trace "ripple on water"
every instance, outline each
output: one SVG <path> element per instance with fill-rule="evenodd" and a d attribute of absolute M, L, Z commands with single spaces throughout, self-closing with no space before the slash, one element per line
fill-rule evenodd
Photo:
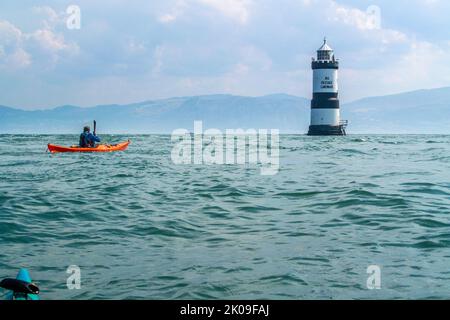
<path fill-rule="evenodd" d="M 170 136 L 104 136 L 105 141 L 115 142 L 129 138 L 134 142 L 127 152 L 101 155 L 49 155 L 44 152 L 49 141 L 70 145 L 77 136 L 22 136 L 0 135 L 0 144 L 0 275 L 14 276 L 20 266 L 26 266 L 43 289 L 42 299 L 231 299 L 235 298 L 254 299 L 372 299 L 365 288 L 367 264 L 382 264 L 386 290 L 374 293 L 378 299 L 428 297 L 449 298 L 448 285 L 434 286 L 431 293 L 429 283 L 447 283 L 450 239 L 448 215 L 450 211 L 449 136 L 353 136 L 338 138 L 314 138 L 299 136 L 281 136 L 281 171 L 276 176 L 261 176 L 259 170 L 237 166 L 176 166 L 170 160 L 171 147 Z M 64 290 L 65 270 L 69 264 L 81 265 L 85 286 L 82 292 Z"/>

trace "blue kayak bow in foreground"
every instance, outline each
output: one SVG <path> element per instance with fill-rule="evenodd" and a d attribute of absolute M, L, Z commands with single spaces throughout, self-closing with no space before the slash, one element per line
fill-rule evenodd
<path fill-rule="evenodd" d="M 8 300 L 39 300 L 39 289 L 36 285 L 32 283 L 32 280 L 27 269 L 21 269 L 17 275 L 16 279 L 5 279 L 0 282 L 0 287 L 9 291 L 5 298 Z"/>

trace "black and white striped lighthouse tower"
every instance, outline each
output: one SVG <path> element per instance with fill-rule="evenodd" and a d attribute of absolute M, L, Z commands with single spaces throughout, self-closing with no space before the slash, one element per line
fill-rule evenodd
<path fill-rule="evenodd" d="M 310 124 L 308 135 L 313 136 L 323 136 L 332 135 L 339 136 L 346 135 L 345 129 L 348 122 L 340 120 L 340 106 L 338 98 L 338 76 L 339 62 L 335 57 L 333 50 L 327 43 L 326 37 L 322 46 L 317 52 L 317 60 L 313 58 L 312 64 L 313 74 L 313 98 L 311 102 L 311 126 Z"/>

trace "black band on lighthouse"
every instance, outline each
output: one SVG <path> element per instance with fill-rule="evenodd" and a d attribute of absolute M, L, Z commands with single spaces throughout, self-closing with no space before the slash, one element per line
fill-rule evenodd
<path fill-rule="evenodd" d="M 313 61 L 312 64 L 312 68 L 313 70 L 320 69 L 339 69 L 339 62 L 337 61 Z"/>
<path fill-rule="evenodd" d="M 314 109 L 339 109 L 340 107 L 339 100 L 335 98 L 329 98 L 331 99 L 325 98 L 320 98 L 316 99 L 313 99 L 311 102 L 311 108 Z"/>
<path fill-rule="evenodd" d="M 322 93 L 313 93 L 313 100 L 323 100 L 334 99 L 338 99 L 338 93 L 329 92 L 326 92 Z"/>

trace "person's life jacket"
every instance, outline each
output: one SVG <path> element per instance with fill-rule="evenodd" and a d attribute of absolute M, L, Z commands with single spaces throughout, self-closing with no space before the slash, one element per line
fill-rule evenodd
<path fill-rule="evenodd" d="M 83 148 L 86 148 L 91 147 L 91 143 L 89 142 L 87 138 L 88 134 L 88 133 L 85 132 L 80 135 L 79 146 Z"/>

